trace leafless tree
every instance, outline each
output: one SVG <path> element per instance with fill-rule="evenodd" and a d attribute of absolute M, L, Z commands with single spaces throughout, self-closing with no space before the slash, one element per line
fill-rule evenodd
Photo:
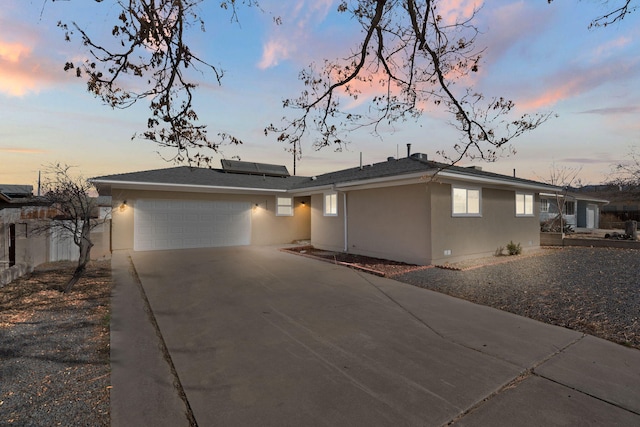
<path fill-rule="evenodd" d="M 380 125 L 418 118 L 427 110 L 438 109 L 447 113 L 461 136 L 452 153 L 439 153 L 453 162 L 465 156 L 494 160 L 509 144 L 512 139 L 539 126 L 549 118 L 549 114 L 522 115 L 512 118 L 514 103 L 505 96 L 489 97 L 461 84 L 463 78 L 481 68 L 482 48 L 475 43 L 478 30 L 474 25 L 475 14 L 450 23 L 439 14 L 445 0 L 344 0 L 338 4 L 338 12 L 352 16 L 362 29 L 362 37 L 346 59 L 328 59 L 319 64 L 313 64 L 299 73 L 304 89 L 299 96 L 286 98 L 282 104 L 289 112 L 280 124 L 267 125 L 265 132 L 286 143 L 299 156 L 302 138 L 313 132 L 315 148 L 330 146 L 340 149 L 348 140 L 350 131 L 365 127 L 376 133 Z M 223 143 L 239 144 L 243 141 L 234 136 L 220 131 L 212 140 L 205 125 L 201 124 L 193 102 L 196 87 L 191 70 L 210 73 L 219 85 L 225 71 L 198 55 L 191 47 L 190 37 L 194 27 L 206 30 L 199 8 L 216 6 L 233 21 L 237 21 L 239 7 L 259 7 L 257 0 L 114 0 L 120 12 L 107 41 L 102 34 L 92 34 L 79 23 L 59 23 L 68 41 L 78 35 L 89 52 L 85 61 L 67 61 L 65 69 L 86 80 L 88 90 L 113 108 L 127 108 L 138 102 L 150 102 L 147 129 L 138 136 L 176 150 L 175 160 L 204 165 L 210 164 L 213 155 Z M 344 100 L 361 97 L 363 84 L 375 90 L 367 113 L 356 113 L 343 108 Z M 628 2 L 608 19 L 621 19 L 634 8 Z"/>
<path fill-rule="evenodd" d="M 614 183 L 627 186 L 640 187 L 640 154 L 636 147 L 632 147 L 627 155 L 627 160 L 620 162 L 615 165 L 615 174 Z"/>
<path fill-rule="evenodd" d="M 90 259 L 91 249 L 94 245 L 90 236 L 91 231 L 105 221 L 97 218 L 97 207 L 96 199 L 89 196 L 94 189 L 92 184 L 83 178 L 74 176 L 70 173 L 71 167 L 67 165 L 53 164 L 47 168 L 43 185 L 44 191 L 43 199 L 56 214 L 48 214 L 52 217 L 42 221 L 33 231 L 37 233 L 49 233 L 56 232 L 62 236 L 69 236 L 79 249 L 79 257 L 76 269 L 64 289 L 65 293 L 69 292 L 85 272 L 86 266 Z"/>
<path fill-rule="evenodd" d="M 516 104 L 504 97 L 487 98 L 471 88 L 459 88 L 455 85 L 463 78 L 477 71 L 481 65 L 482 51 L 476 45 L 478 30 L 474 25 L 475 12 L 462 20 L 447 22 L 439 13 L 437 1 L 404 0 L 361 1 L 341 2 L 338 11 L 352 15 L 362 27 L 363 39 L 347 59 L 327 60 L 321 65 L 313 65 L 299 74 L 305 88 L 299 97 L 284 99 L 283 106 L 298 112 L 293 118 L 283 117 L 284 126 L 270 125 L 265 132 L 276 132 L 279 140 L 297 146 L 310 128 L 316 132 L 315 147 L 320 148 L 328 146 L 341 147 L 347 140 L 349 131 L 368 126 L 376 133 L 380 125 L 418 118 L 428 109 L 440 109 L 446 111 L 460 134 L 460 141 L 454 145 L 455 154 L 439 152 L 453 163 L 465 156 L 494 160 L 512 139 L 541 125 L 550 115 L 523 115 L 514 119 L 508 117 Z M 374 92 L 367 113 L 359 114 L 343 109 L 341 101 L 344 96 L 356 101 L 362 94 L 364 87 Z"/>
<path fill-rule="evenodd" d="M 579 175 L 583 167 L 574 168 L 565 166 L 559 166 L 554 163 L 550 166 L 549 175 L 545 178 L 540 176 L 540 180 L 554 186 L 562 188 L 562 190 L 554 194 L 555 203 L 558 211 L 554 217 L 542 224 L 543 231 L 553 231 L 564 232 L 567 227 L 564 220 L 565 216 L 568 194 L 571 188 L 580 184 Z"/>

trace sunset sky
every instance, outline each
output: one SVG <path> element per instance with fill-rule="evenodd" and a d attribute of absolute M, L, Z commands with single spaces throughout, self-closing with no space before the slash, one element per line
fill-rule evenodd
<path fill-rule="evenodd" d="M 579 177 L 584 184 L 604 182 L 616 163 L 624 161 L 633 146 L 640 147 L 640 13 L 631 14 L 621 23 L 599 29 L 587 29 L 591 19 L 606 11 L 599 0 L 558 0 L 549 5 L 546 0 L 486 1 L 474 21 L 482 33 L 477 42 L 486 48 L 479 73 L 474 76 L 473 86 L 489 96 L 504 96 L 516 102 L 516 114 L 552 111 L 558 115 L 538 129 L 514 141 L 516 154 L 482 166 L 486 170 L 511 175 L 515 168 L 519 177 L 541 180 L 549 179 L 550 168 L 582 168 Z M 112 1 L 3 0 L 0 12 L 0 184 L 37 184 L 38 171 L 57 161 L 75 166 L 86 177 L 174 166 L 165 160 L 175 153 L 131 136 L 146 129 L 147 107 L 142 104 L 126 110 L 111 110 L 85 90 L 85 82 L 62 70 L 66 60 L 79 61 L 85 54 L 78 42 L 66 43 L 57 21 L 75 21 L 92 34 L 109 33 L 117 11 Z M 237 156 L 240 160 L 284 164 L 292 172 L 292 157 L 273 136 L 265 137 L 263 127 L 282 118 L 281 99 L 296 96 L 300 88 L 297 73 L 311 62 L 343 55 L 359 36 L 358 23 L 336 12 L 339 1 L 321 0 L 260 0 L 262 10 L 241 8 L 238 23 L 233 23 L 219 7 L 219 1 L 209 0 L 200 5 L 207 28 L 204 35 L 194 28 L 194 46 L 199 56 L 226 71 L 220 87 L 210 75 L 203 75 L 195 98 L 202 123 L 208 125 L 211 133 L 225 132 L 241 138 L 246 144 L 222 147 L 213 166 L 219 167 L 219 159 Z M 303 156 L 297 167 L 297 175 L 313 175 L 358 165 L 361 152 L 365 164 L 384 161 L 388 156 L 405 155 L 407 142 L 412 144 L 412 152 L 423 152 L 438 161 L 437 150 L 451 151 L 459 136 L 442 113 L 428 113 L 418 121 L 398 124 L 395 129 L 385 129 L 380 138 L 363 131 L 352 134 L 352 141 L 341 153 L 328 148 L 316 152 L 311 146 L 311 138 L 303 143 Z M 475 1 L 452 0 L 440 11 L 451 16 L 466 16 Z M 282 25 L 273 25 L 273 15 L 282 17 Z"/>

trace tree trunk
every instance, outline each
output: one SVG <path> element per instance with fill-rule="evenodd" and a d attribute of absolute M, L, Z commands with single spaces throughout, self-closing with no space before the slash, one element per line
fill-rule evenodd
<path fill-rule="evenodd" d="M 73 275 L 66 285 L 63 293 L 68 293 L 83 275 L 86 269 L 86 265 L 90 260 L 90 254 L 93 244 L 90 239 L 90 225 L 88 219 L 82 227 L 82 233 L 79 246 L 80 252 L 78 263 Z"/>

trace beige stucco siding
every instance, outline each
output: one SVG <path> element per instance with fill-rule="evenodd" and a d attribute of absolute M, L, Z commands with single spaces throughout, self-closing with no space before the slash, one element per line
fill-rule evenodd
<path fill-rule="evenodd" d="M 482 188 L 481 205 L 482 217 L 452 217 L 451 194 L 451 184 L 431 183 L 432 209 L 431 222 L 433 249 L 432 262 L 436 264 L 456 261 L 477 256 L 493 255 L 499 247 L 505 248 L 509 242 L 520 243 L 524 250 L 539 247 L 538 197 L 535 198 L 534 209 L 534 215 L 529 217 L 516 217 L 515 210 L 515 190 Z M 451 255 L 445 255 L 445 251 L 451 251 Z"/>
<path fill-rule="evenodd" d="M 315 194 L 311 196 L 311 242 L 313 246 L 320 249 L 336 251 L 343 251 L 345 242 L 344 235 L 344 198 L 342 193 L 338 193 L 338 216 L 324 216 L 323 212 L 324 200 L 324 194 Z"/>
<path fill-rule="evenodd" d="M 186 192 L 127 190 L 113 188 L 112 193 L 113 200 L 112 227 L 112 250 L 132 249 L 134 245 L 134 218 L 136 201 L 140 199 L 194 200 L 248 202 L 252 206 L 251 217 L 251 245 L 283 244 L 296 240 L 309 239 L 311 234 L 310 223 L 310 197 L 294 197 L 294 216 L 276 216 L 276 196 L 267 194 L 261 195 L 244 195 Z M 127 201 L 126 207 L 121 208 L 123 200 Z"/>
<path fill-rule="evenodd" d="M 347 192 L 348 236 L 348 251 L 353 253 L 387 259 L 418 264 L 428 264 L 431 260 L 429 234 L 430 212 L 428 199 L 427 184 L 419 184 L 353 191 Z"/>

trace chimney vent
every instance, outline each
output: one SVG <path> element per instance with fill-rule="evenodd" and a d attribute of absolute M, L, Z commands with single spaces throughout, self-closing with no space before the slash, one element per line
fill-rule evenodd
<path fill-rule="evenodd" d="M 411 157 L 411 146 L 412 144 L 410 143 L 405 144 L 407 145 L 407 157 Z"/>

